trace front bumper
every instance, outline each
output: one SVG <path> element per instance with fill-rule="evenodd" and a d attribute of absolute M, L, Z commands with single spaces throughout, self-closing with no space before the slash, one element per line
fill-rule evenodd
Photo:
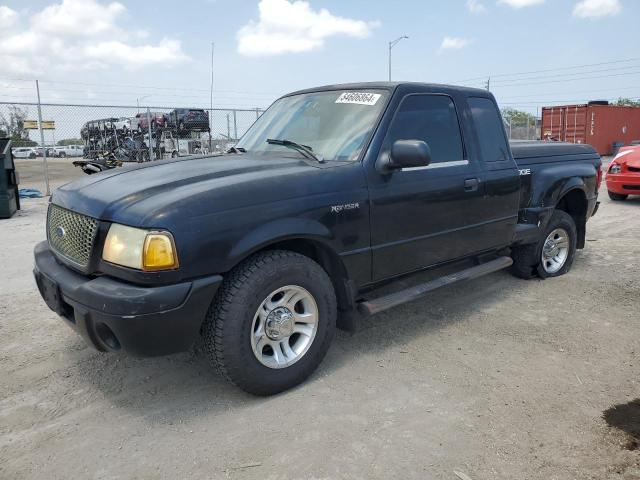
<path fill-rule="evenodd" d="M 209 306 L 223 279 L 217 275 L 177 284 L 149 287 L 140 287 L 108 277 L 87 277 L 75 272 L 58 262 L 45 241 L 36 245 L 34 252 L 35 258 L 34 274 L 40 293 L 50 309 L 62 317 L 68 325 L 81 335 L 89 345 L 101 351 L 124 351 L 135 356 L 154 356 L 186 351 L 196 339 Z"/>
<path fill-rule="evenodd" d="M 617 194 L 640 195 L 640 174 L 623 173 L 617 174 L 607 174 L 606 181 L 607 189 L 612 192 Z"/>

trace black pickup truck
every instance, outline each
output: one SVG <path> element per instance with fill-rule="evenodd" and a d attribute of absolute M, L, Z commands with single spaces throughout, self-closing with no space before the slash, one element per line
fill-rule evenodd
<path fill-rule="evenodd" d="M 292 93 L 277 100 L 254 124 L 235 147 L 223 155 L 171 159 L 98 174 L 68 184 L 53 192 L 47 218 L 47 241 L 36 245 L 34 274 L 43 300 L 91 345 L 101 351 L 122 351 L 141 356 L 168 354 L 188 349 L 200 335 L 210 358 L 224 376 L 245 391 L 260 395 L 274 394 L 302 382 L 318 366 L 330 346 L 336 327 L 353 325 L 354 314 L 372 314 L 410 300 L 442 286 L 509 267 L 520 278 L 559 276 L 569 271 L 576 249 L 584 248 L 586 221 L 596 212 L 602 160 L 591 146 L 559 143 L 525 142 L 509 145 L 493 94 L 482 90 L 418 83 L 364 83 L 321 87 Z M 430 268 L 434 279 L 377 298 L 370 296 L 375 286 Z M 471 265 L 452 272 L 450 267 L 463 259 Z"/>

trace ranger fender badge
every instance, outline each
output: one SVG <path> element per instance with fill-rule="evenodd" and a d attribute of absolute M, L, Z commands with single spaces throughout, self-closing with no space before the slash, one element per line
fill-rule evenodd
<path fill-rule="evenodd" d="M 359 209 L 360 206 L 359 203 L 351 203 L 347 204 L 335 205 L 330 207 L 330 211 L 333 213 L 339 213 L 345 210 L 348 210 Z"/>

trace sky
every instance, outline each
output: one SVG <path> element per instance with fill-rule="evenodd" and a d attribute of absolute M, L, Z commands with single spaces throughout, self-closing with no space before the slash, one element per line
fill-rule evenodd
<path fill-rule="evenodd" d="M 33 0 L 0 0 L 0 102 L 35 100 L 34 78 L 41 81 L 42 101 L 123 105 L 210 106 L 211 45 L 214 41 L 214 107 L 267 107 L 275 98 L 290 91 L 325 84 L 388 79 L 388 42 L 406 35 L 392 50 L 392 79 L 399 80 L 461 84 L 483 88 L 491 76 L 490 87 L 501 105 L 534 112 L 544 104 L 580 103 L 591 99 L 640 98 L 640 53 L 637 32 L 640 4 L 637 0 L 395 0 L 390 2 L 319 0 L 201 0 L 177 1 Z"/>

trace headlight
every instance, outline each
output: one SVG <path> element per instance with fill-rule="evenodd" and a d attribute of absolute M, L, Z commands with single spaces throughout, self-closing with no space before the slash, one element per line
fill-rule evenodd
<path fill-rule="evenodd" d="M 157 231 L 151 231 L 113 223 L 110 227 L 103 248 L 102 257 L 105 261 L 130 268 L 147 271 L 174 269 L 179 265 L 173 237 L 169 232 Z"/>
<path fill-rule="evenodd" d="M 609 173 L 616 174 L 620 173 L 621 171 L 621 166 L 618 164 L 614 164 L 610 166 Z"/>

